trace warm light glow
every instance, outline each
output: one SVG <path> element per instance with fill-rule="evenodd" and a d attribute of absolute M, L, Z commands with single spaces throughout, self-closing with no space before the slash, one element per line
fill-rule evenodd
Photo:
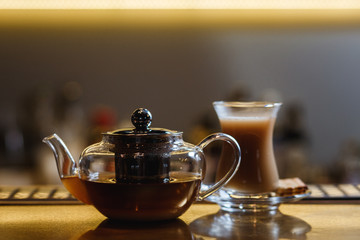
<path fill-rule="evenodd" d="M 60 0 L 0 0 L 0 9 L 349 9 L 360 8 L 360 0 Z"/>

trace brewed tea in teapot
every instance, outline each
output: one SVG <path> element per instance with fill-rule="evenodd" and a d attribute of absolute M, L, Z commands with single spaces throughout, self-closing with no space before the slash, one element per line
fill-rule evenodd
<path fill-rule="evenodd" d="M 64 185 L 72 195 L 84 203 L 93 205 L 97 210 L 107 217 L 113 219 L 142 221 L 171 219 L 179 216 L 185 212 L 195 200 L 202 200 L 216 191 L 228 182 L 237 170 L 240 164 L 240 149 L 238 143 L 229 135 L 221 133 L 215 133 L 208 136 L 197 145 L 184 142 L 182 138 L 182 132 L 159 128 L 149 128 L 152 121 L 152 115 L 147 109 L 139 108 L 132 115 L 131 120 L 136 128 L 122 129 L 104 133 L 101 142 L 89 146 L 82 152 L 78 165 L 73 159 L 64 143 L 56 134 L 47 137 L 42 140 L 51 147 L 56 159 L 60 177 Z M 231 167 L 225 176 L 207 190 L 202 191 L 201 186 L 205 173 L 205 157 L 202 149 L 215 140 L 227 141 L 233 149 L 235 158 Z"/>

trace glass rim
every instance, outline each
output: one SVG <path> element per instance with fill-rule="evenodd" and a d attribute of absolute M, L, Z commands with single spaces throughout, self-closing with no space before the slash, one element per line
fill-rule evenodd
<path fill-rule="evenodd" d="M 266 108 L 270 108 L 279 107 L 283 104 L 280 102 L 261 101 L 214 101 L 213 104 L 213 106 L 217 106 L 234 107 L 247 107 Z"/>

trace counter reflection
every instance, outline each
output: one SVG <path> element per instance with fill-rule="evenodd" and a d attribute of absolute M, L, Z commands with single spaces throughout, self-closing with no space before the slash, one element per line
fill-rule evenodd
<path fill-rule="evenodd" d="M 169 221 L 157 222 L 146 222 L 142 223 L 136 222 L 129 222 L 117 221 L 106 219 L 98 225 L 96 229 L 88 231 L 81 236 L 79 240 L 106 239 L 116 239 L 139 240 L 163 239 L 180 240 L 190 240 L 194 238 L 190 230 L 188 225 L 183 221 L 179 219 Z"/>
<path fill-rule="evenodd" d="M 199 218 L 192 222 L 191 222 L 189 226 L 196 239 L 255 239 L 259 240 L 264 239 L 268 240 L 275 239 L 306 239 L 306 233 L 311 232 L 311 226 L 303 220 L 295 217 L 282 214 L 280 211 L 267 212 L 251 213 L 231 213 L 220 210 L 219 212 Z"/>

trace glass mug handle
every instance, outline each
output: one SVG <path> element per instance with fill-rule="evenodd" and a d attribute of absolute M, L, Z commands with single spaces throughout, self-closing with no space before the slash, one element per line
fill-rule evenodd
<path fill-rule="evenodd" d="M 235 158 L 232 165 L 230 169 L 225 176 L 208 189 L 204 191 L 200 191 L 198 197 L 199 202 L 212 194 L 228 183 L 235 174 L 237 171 L 240 165 L 241 159 L 241 150 L 238 143 L 237 142 L 233 137 L 227 134 L 223 133 L 215 133 L 208 136 L 201 141 L 198 145 L 201 149 L 203 149 L 209 144 L 214 141 L 221 140 L 226 142 L 230 144 L 234 151 L 234 154 Z"/>

